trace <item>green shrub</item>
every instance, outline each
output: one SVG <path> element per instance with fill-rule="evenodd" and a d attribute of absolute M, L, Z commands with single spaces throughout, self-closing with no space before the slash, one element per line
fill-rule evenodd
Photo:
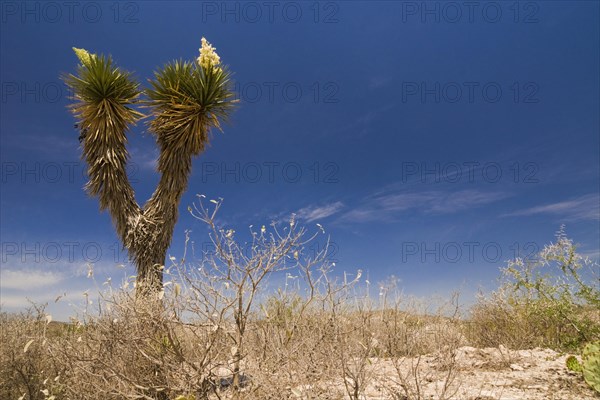
<path fill-rule="evenodd" d="M 548 347 L 558 349 L 578 349 L 585 343 L 600 339 L 600 320 L 597 311 L 600 306 L 600 293 L 598 276 L 593 276 L 595 264 L 576 253 L 576 247 L 560 228 L 556 242 L 546 246 L 536 255 L 536 259 L 527 260 L 519 258 L 509 261 L 507 268 L 502 270 L 502 283 L 500 288 L 489 297 L 481 297 L 473 309 L 468 335 L 475 345 L 490 346 L 506 345 L 515 348 L 538 347 Z"/>

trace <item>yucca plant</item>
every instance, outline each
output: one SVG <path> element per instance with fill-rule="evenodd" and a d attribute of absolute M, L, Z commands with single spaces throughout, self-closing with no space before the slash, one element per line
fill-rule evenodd
<path fill-rule="evenodd" d="M 74 103 L 69 106 L 77 121 L 77 126 L 81 131 L 83 158 L 87 162 L 89 180 L 86 187 L 88 194 L 99 198 L 101 211 L 107 209 L 111 215 L 119 237 L 136 267 L 138 292 L 160 290 L 162 286 L 162 270 L 178 216 L 178 206 L 187 185 L 192 166 L 192 158 L 200 154 L 208 144 L 211 127 L 221 128 L 221 122 L 227 119 L 235 103 L 231 74 L 208 41 L 203 38 L 200 55 L 195 62 L 174 61 L 155 72 L 154 79 L 149 80 L 150 88 L 142 90 L 131 74 L 115 66 L 110 56 L 90 54 L 86 50 L 73 48 L 80 62 L 76 74 L 68 74 L 63 79 L 73 92 Z M 138 205 L 126 172 L 126 166 L 129 156 L 126 146 L 128 129 L 146 116 L 133 108 L 138 106 L 150 109 L 149 129 L 155 136 L 159 149 L 158 170 L 161 175 L 158 185 L 150 199 L 142 206 Z"/>

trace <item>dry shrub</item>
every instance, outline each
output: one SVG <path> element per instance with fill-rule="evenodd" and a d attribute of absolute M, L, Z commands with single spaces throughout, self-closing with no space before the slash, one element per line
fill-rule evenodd
<path fill-rule="evenodd" d="M 33 400 L 44 399 L 46 390 L 50 393 L 61 394 L 63 389 L 62 380 L 65 374 L 56 359 L 51 357 L 47 350 L 48 343 L 60 338 L 61 331 L 65 329 L 61 324 L 51 322 L 44 312 L 44 308 L 34 306 L 26 311 L 17 315 L 0 312 L 0 399 L 17 399 L 22 397 Z"/>
<path fill-rule="evenodd" d="M 49 346 L 53 357 L 61 362 L 72 383 L 65 389 L 70 398 L 93 399 L 116 399 L 133 398 L 170 399 L 180 395 L 194 394 L 199 398 L 206 398 L 217 384 L 216 371 L 219 360 L 224 358 L 218 345 L 219 332 L 206 325 L 183 323 L 178 316 L 193 299 L 187 296 L 183 304 L 177 296 L 170 296 L 163 302 L 137 298 L 129 291 L 123 290 L 101 299 L 99 315 L 85 314 L 82 318 L 75 321 L 69 335 Z"/>
<path fill-rule="evenodd" d="M 48 324 L 43 310 L 36 316 L 10 316 L 3 313 L 2 322 L 3 345 L 2 352 L 2 398 L 16 398 L 26 393 L 25 399 L 46 399 L 50 397 L 76 399 L 215 399 L 219 398 L 260 399 L 300 398 L 305 399 L 363 398 L 374 387 L 412 387 L 420 380 L 443 379 L 453 384 L 453 360 L 448 356 L 459 342 L 452 317 L 441 311 L 438 315 L 417 314 L 408 310 L 410 302 L 399 298 L 385 310 L 367 298 L 357 294 L 356 283 L 341 285 L 323 279 L 310 296 L 300 289 L 280 291 L 260 301 L 247 316 L 243 357 L 239 366 L 240 383 L 235 387 L 233 379 L 236 362 L 236 323 L 225 303 L 208 303 L 205 294 L 185 287 L 173 279 L 155 299 L 136 297 L 128 281 L 121 287 L 107 289 L 94 307 L 90 306 L 67 324 Z M 426 352 L 434 354 L 438 368 L 434 378 L 430 371 L 423 373 L 418 364 L 411 365 L 408 376 L 404 368 L 414 357 Z M 394 376 L 380 377 L 377 367 L 387 360 L 398 366 Z M 30 338 L 35 338 L 25 354 L 22 350 Z"/>
<path fill-rule="evenodd" d="M 223 304 L 207 308 L 206 293 L 199 295 L 193 290 L 177 289 L 177 283 L 169 284 L 160 302 L 137 298 L 127 285 L 107 291 L 96 305 L 50 335 L 43 313 L 37 318 L 12 317 L 3 319 L 3 333 L 9 337 L 22 337 L 21 343 L 7 341 L 11 349 L 3 348 L 2 368 L 6 376 L 15 376 L 16 367 L 5 360 L 8 353 L 20 354 L 29 337 L 47 338 L 31 345 L 31 361 L 40 372 L 31 373 L 37 385 L 30 390 L 40 399 L 48 398 L 41 390 L 47 387 L 58 398 L 83 399 L 216 399 L 220 398 L 255 399 L 297 398 L 302 399 L 361 399 L 377 390 L 385 395 L 420 399 L 433 389 L 442 399 L 460 384 L 455 357 L 455 349 L 463 343 L 456 316 L 441 307 L 435 315 L 416 308 L 412 301 L 400 296 L 384 307 L 357 293 L 357 281 L 353 285 L 325 282 L 311 297 L 297 290 L 280 291 L 260 301 L 247 318 L 243 357 L 239 366 L 240 383 L 236 388 L 233 379 L 236 363 L 236 323 Z M 24 386 L 20 384 L 4 392 L 7 398 L 18 398 Z M 55 384 L 42 386 L 48 371 L 61 378 Z M 15 383 L 12 379 L 3 382 L 3 391 Z M 27 334 L 16 334 L 17 325 Z M 388 368 L 382 373 L 380 367 L 387 364 Z M 211 314 L 210 321 L 202 315 Z"/>
<path fill-rule="evenodd" d="M 350 282 L 332 279 L 326 248 L 315 255 L 306 255 L 308 241 L 292 219 L 283 230 L 262 228 L 253 234 L 249 252 L 235 242 L 234 231 L 216 228 L 214 214 L 202 210 L 201 219 L 210 225 L 215 252 L 205 255 L 200 266 L 172 265 L 163 271 L 166 279 L 161 292 L 136 296 L 131 279 L 118 287 L 108 285 L 93 309 L 92 302 L 66 325 L 51 322 L 41 307 L 20 315 L 0 314 L 2 348 L 0 352 L 0 399 L 84 399 L 88 400 L 135 399 L 187 400 L 212 399 L 362 399 L 375 396 L 397 399 L 453 398 L 461 386 L 460 347 L 469 344 L 517 348 L 562 343 L 561 338 L 583 329 L 585 336 L 596 332 L 580 322 L 593 319 L 594 311 L 579 304 L 582 318 L 564 317 L 565 310 L 579 310 L 553 301 L 554 297 L 520 297 L 500 290 L 488 299 L 482 299 L 472 310 L 470 321 L 463 320 L 456 297 L 437 305 L 408 298 L 397 291 L 393 279 L 383 284 L 376 300 L 360 282 L 360 275 Z M 264 293 L 269 277 L 292 273 L 296 283 L 281 289 Z"/>
<path fill-rule="evenodd" d="M 458 303 L 458 293 L 448 301 L 437 305 L 433 312 L 428 312 L 430 305 L 419 303 L 399 297 L 393 299 L 392 306 L 385 309 L 381 319 L 383 327 L 380 331 L 384 333 L 383 342 L 393 369 L 383 381 L 385 392 L 394 399 L 414 399 L 418 400 L 428 398 L 434 393 L 436 399 L 449 399 L 457 393 L 461 383 L 460 371 L 457 359 L 457 350 L 466 344 L 461 328 L 462 324 Z"/>

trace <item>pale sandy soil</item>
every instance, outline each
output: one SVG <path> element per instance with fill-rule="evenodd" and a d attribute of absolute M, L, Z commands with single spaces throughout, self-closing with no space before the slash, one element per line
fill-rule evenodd
<path fill-rule="evenodd" d="M 450 398 L 460 400 L 570 400 L 600 399 L 599 395 L 592 391 L 578 374 L 572 373 L 565 368 L 565 360 L 568 355 L 545 349 L 510 351 L 504 348 L 493 348 L 479 349 L 471 347 L 460 347 L 456 353 L 457 370 L 453 388 L 458 391 Z M 389 389 L 398 375 L 391 361 L 383 359 L 373 359 L 373 381 L 365 392 L 365 399 L 373 400 L 380 399 L 392 399 Z M 422 391 L 424 399 L 439 399 L 445 374 L 439 367 L 440 359 L 433 354 L 421 358 L 419 365 L 421 369 L 420 374 L 424 379 Z M 408 374 L 411 369 L 411 360 L 415 366 L 417 361 L 413 359 L 404 361 L 400 369 Z"/>
<path fill-rule="evenodd" d="M 452 399 L 459 400 L 577 400 L 600 399 L 600 396 L 590 389 L 579 375 L 568 371 L 565 366 L 565 359 L 569 356 L 547 349 L 541 349 L 510 351 L 504 348 L 485 348 L 461 347 L 454 354 L 456 376 L 449 386 L 449 395 L 441 396 L 447 371 L 443 366 L 443 360 L 437 355 L 422 356 L 418 363 L 419 379 L 421 383 L 420 394 L 415 396 L 414 378 L 411 383 L 411 372 L 417 364 L 417 359 L 404 359 L 399 371 L 409 377 L 408 384 L 413 390 L 411 397 L 405 397 L 405 392 L 401 389 L 396 368 L 390 359 L 370 358 L 366 381 L 370 383 L 360 398 L 366 400 Z M 292 389 L 290 399 L 349 399 L 344 393 L 343 383 L 338 381 L 315 384 L 300 385 Z M 391 393 L 393 388 L 397 388 L 396 394 Z"/>

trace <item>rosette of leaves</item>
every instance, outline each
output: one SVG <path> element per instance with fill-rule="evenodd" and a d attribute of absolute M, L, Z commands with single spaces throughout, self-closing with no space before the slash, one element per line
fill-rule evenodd
<path fill-rule="evenodd" d="M 226 66 L 209 65 L 204 68 L 196 62 L 178 60 L 167 64 L 163 68 L 156 71 L 154 79 L 150 80 L 151 88 L 146 91 L 149 100 L 147 104 L 151 108 L 154 118 L 150 123 L 150 128 L 157 137 L 158 143 L 173 152 L 184 149 L 194 155 L 199 154 L 209 142 L 208 133 L 212 127 L 221 129 L 220 121 L 227 120 L 236 102 L 232 84 L 231 75 Z M 170 158 L 166 153 L 164 158 Z"/>

